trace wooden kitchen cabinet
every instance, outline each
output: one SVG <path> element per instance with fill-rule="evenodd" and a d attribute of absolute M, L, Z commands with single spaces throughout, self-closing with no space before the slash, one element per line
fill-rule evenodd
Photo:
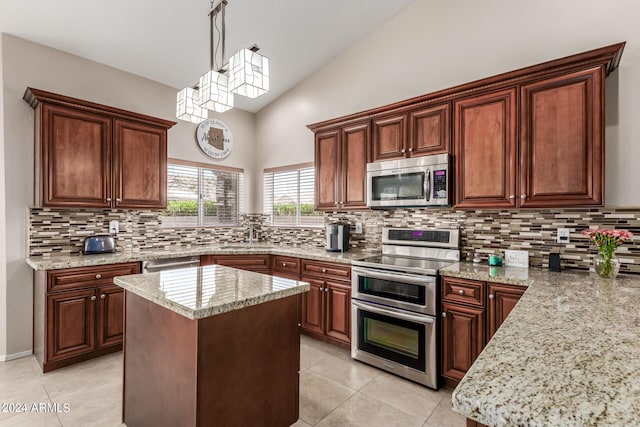
<path fill-rule="evenodd" d="M 450 141 L 450 118 L 451 112 L 450 103 L 423 106 L 401 113 L 396 113 L 375 118 L 372 121 L 373 130 L 372 143 L 372 162 L 445 153 L 449 153 Z"/>
<path fill-rule="evenodd" d="M 474 208 L 493 207 L 511 208 L 516 207 L 517 114 L 516 101 L 516 87 L 487 94 L 472 96 L 454 102 L 454 144 L 455 174 L 454 199 L 456 208 Z"/>
<path fill-rule="evenodd" d="M 216 264 L 264 274 L 271 274 L 270 259 L 270 255 L 204 255 L 200 257 L 200 266 L 212 265 Z"/>
<path fill-rule="evenodd" d="M 36 110 L 35 187 L 35 202 L 37 206 L 54 207 L 132 208 L 166 208 L 167 130 L 176 123 L 31 88 L 27 88 L 23 98 Z"/>
<path fill-rule="evenodd" d="M 488 292 L 488 307 L 487 314 L 488 318 L 487 327 L 487 341 L 491 339 L 497 330 L 502 324 L 524 293 L 527 288 L 513 285 L 506 285 L 487 283 Z"/>
<path fill-rule="evenodd" d="M 302 302 L 302 320 L 301 324 L 303 332 L 330 343 L 337 344 L 345 348 L 350 345 L 351 327 L 351 285 L 350 281 L 351 269 L 349 265 L 315 261 L 303 259 L 301 280 L 311 283 L 311 290 L 303 295 Z"/>
<path fill-rule="evenodd" d="M 315 209 L 328 211 L 362 209 L 366 209 L 366 164 L 369 158 L 370 128 L 370 121 L 365 121 L 320 132 L 315 135 Z"/>
<path fill-rule="evenodd" d="M 545 79 L 521 86 L 520 91 L 520 164 L 519 207 L 537 207 L 535 208 L 566 206 L 603 205 L 604 127 L 604 66 L 600 66 Z"/>
<path fill-rule="evenodd" d="M 271 274 L 275 276 L 287 278 L 295 280 L 300 280 L 301 262 L 300 258 L 287 256 L 277 255 L 271 255 Z"/>
<path fill-rule="evenodd" d="M 448 277 L 443 277 L 441 286 L 442 304 L 442 376 L 448 379 L 456 381 L 461 380 L 485 346 L 515 306 L 527 288 L 514 285 L 490 283 L 467 279 Z"/>
<path fill-rule="evenodd" d="M 123 331 L 124 290 L 113 284 L 113 277 L 140 273 L 140 263 L 125 263 L 91 267 L 82 267 L 36 272 L 34 283 L 34 354 L 44 373 L 45 372 L 112 352 L 122 349 Z"/>

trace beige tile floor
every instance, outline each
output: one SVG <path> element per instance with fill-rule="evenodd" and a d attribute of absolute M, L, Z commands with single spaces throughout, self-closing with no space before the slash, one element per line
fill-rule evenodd
<path fill-rule="evenodd" d="M 351 359 L 348 352 L 313 339 L 303 336 L 301 340 L 300 419 L 294 427 L 320 426 L 415 427 L 465 427 L 465 419 L 451 411 L 451 390 L 443 389 L 434 391 L 394 376 Z M 41 375 L 33 357 L 0 363 L 0 402 L 26 403 L 26 412 L 0 412 L 0 427 L 17 426 L 35 426 L 39 427 L 58 426 L 120 426 L 122 391 L 122 353 L 117 353 Z M 58 413 L 31 411 L 34 404 L 59 404 Z M 66 412 L 62 404 L 69 404 Z"/>

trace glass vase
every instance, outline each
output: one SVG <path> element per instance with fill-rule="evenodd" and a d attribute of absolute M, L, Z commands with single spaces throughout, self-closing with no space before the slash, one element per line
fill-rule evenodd
<path fill-rule="evenodd" d="M 619 271 L 620 267 L 620 262 L 618 258 L 613 254 L 609 256 L 598 254 L 594 258 L 594 270 L 600 277 L 614 279 L 617 275 Z"/>

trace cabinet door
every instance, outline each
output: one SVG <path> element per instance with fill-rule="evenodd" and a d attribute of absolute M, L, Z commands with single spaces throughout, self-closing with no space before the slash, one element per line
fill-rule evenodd
<path fill-rule="evenodd" d="M 489 302 L 488 307 L 488 318 L 487 343 L 491 338 L 515 306 L 526 289 L 521 287 L 515 286 L 503 285 L 488 283 Z"/>
<path fill-rule="evenodd" d="M 546 207 L 588 205 L 603 205 L 603 168 L 604 160 L 603 127 L 603 102 L 604 85 L 603 68 L 597 67 L 525 85 L 521 87 L 521 142 L 520 207 Z"/>
<path fill-rule="evenodd" d="M 344 342 L 350 343 L 351 320 L 350 321 L 351 305 L 351 286 L 335 282 L 325 282 L 325 287 L 326 307 L 325 311 L 326 321 L 326 328 L 325 326 L 326 335 Z"/>
<path fill-rule="evenodd" d="M 115 208 L 155 208 L 162 209 L 166 208 L 167 186 L 167 129 L 121 120 L 114 120 L 115 161 Z"/>
<path fill-rule="evenodd" d="M 272 255 L 271 258 L 271 274 L 275 276 L 297 280 L 300 278 L 301 262 L 300 258 L 286 256 L 276 255 Z"/>
<path fill-rule="evenodd" d="M 450 103 L 442 105 L 432 106 L 415 110 L 409 113 L 409 140 L 408 147 L 409 155 L 414 157 L 434 154 L 449 153 L 450 145 L 450 120 L 451 112 Z"/>
<path fill-rule="evenodd" d="M 301 328 L 307 331 L 319 334 L 324 334 L 324 299 L 324 282 L 303 276 L 302 280 L 306 282 L 310 283 L 310 291 L 302 294 L 302 305 Z"/>
<path fill-rule="evenodd" d="M 47 354 L 46 361 L 50 362 L 94 351 L 95 347 L 95 303 L 96 297 L 94 288 L 83 290 L 63 292 L 47 296 Z"/>
<path fill-rule="evenodd" d="M 56 207 L 92 207 L 107 208 L 111 206 L 112 136 L 111 119 L 106 116 L 42 103 L 41 146 L 41 170 L 36 180 L 42 180 L 42 205 Z"/>
<path fill-rule="evenodd" d="M 97 333 L 97 348 L 111 347 L 122 343 L 123 337 L 123 320 L 124 316 L 123 312 L 124 304 L 124 290 L 117 286 L 110 286 L 108 287 L 102 287 L 98 288 L 98 310 Z"/>
<path fill-rule="evenodd" d="M 444 377 L 460 381 L 482 350 L 484 343 L 484 309 L 467 307 L 443 302 L 442 307 L 444 313 L 442 325 L 443 358 L 442 369 Z"/>
<path fill-rule="evenodd" d="M 270 264 L 270 255 L 209 255 L 205 256 L 201 256 L 201 260 L 200 265 L 202 266 L 218 264 L 244 270 L 266 274 L 270 274 L 271 270 Z"/>
<path fill-rule="evenodd" d="M 370 138 L 370 121 L 344 128 L 341 133 L 341 151 L 342 157 L 341 182 L 342 189 L 340 199 L 340 207 L 344 209 L 366 208 L 366 165 L 368 161 L 368 149 Z"/>
<path fill-rule="evenodd" d="M 516 92 L 514 88 L 501 91 L 472 97 L 454 102 L 454 142 L 455 166 L 455 208 L 516 207 L 516 161 L 517 157 L 516 122 Z"/>
<path fill-rule="evenodd" d="M 315 210 L 337 210 L 339 203 L 339 191 L 340 167 L 341 161 L 340 154 L 340 135 L 338 129 L 316 134 L 315 139 Z"/>
<path fill-rule="evenodd" d="M 380 117 L 373 120 L 372 155 L 372 161 L 376 161 L 396 159 L 405 157 L 406 147 L 406 141 L 407 113 L 402 113 L 389 116 Z"/>

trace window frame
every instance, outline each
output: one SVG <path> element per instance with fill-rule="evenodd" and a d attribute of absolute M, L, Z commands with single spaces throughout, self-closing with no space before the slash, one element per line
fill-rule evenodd
<path fill-rule="evenodd" d="M 300 189 L 300 170 L 311 168 L 314 181 L 314 193 L 313 202 L 315 211 L 315 162 L 307 162 L 263 169 L 262 185 L 263 189 L 263 214 L 270 216 L 270 221 L 269 226 L 275 227 L 294 228 L 320 228 L 324 227 L 324 220 L 318 224 L 302 224 L 301 219 L 303 216 L 301 212 Z M 269 195 L 271 198 L 269 205 L 272 208 L 270 212 L 265 209 L 267 207 L 266 198 L 268 195 L 266 190 L 267 184 L 266 178 L 268 174 L 274 174 L 280 172 L 292 172 L 298 170 L 298 180 L 296 200 L 296 224 L 278 224 L 274 222 L 275 218 L 274 212 L 275 200 L 274 201 L 275 193 L 273 181 L 270 186 L 271 191 Z M 323 217 L 321 210 L 315 212 L 319 212 L 319 216 Z"/>
<path fill-rule="evenodd" d="M 213 164 L 172 158 L 167 158 L 167 173 L 171 165 L 191 167 L 197 168 L 198 184 L 198 202 L 197 225 L 163 225 L 161 219 L 160 224 L 160 228 L 205 228 L 228 227 L 237 227 L 242 223 L 241 216 L 244 212 L 245 174 L 245 170 L 241 168 Z M 202 193 L 200 188 L 201 182 L 201 173 L 200 169 L 205 169 L 217 172 L 223 172 L 238 173 L 238 187 L 236 197 L 237 210 L 235 223 L 215 224 L 205 224 L 205 218 L 204 216 L 205 208 L 202 202 Z M 168 205 L 171 200 L 169 197 L 169 181 L 167 178 L 167 207 L 165 211 L 168 209 Z"/>

